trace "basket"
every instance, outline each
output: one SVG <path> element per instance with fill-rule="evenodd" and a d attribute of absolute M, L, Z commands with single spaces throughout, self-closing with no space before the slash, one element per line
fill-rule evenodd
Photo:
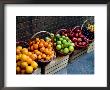
<path fill-rule="evenodd" d="M 29 42 L 35 40 L 38 36 L 38 38 L 43 39 L 47 36 L 50 36 L 51 37 L 51 34 L 49 32 L 45 31 L 41 31 L 36 33 L 31 37 L 31 40 L 30 38 Z M 53 57 L 49 60 L 44 61 L 46 60 L 42 61 L 42 59 L 38 60 L 37 59 L 38 64 L 41 68 L 41 74 L 45 74 L 45 66 L 51 62 L 56 56 L 55 51 L 54 53 L 54 57 Z M 51 38 L 51 42 L 53 43 L 53 39 Z M 54 52 L 54 47 L 53 50 Z"/>
<path fill-rule="evenodd" d="M 87 38 L 83 35 L 83 36 L 84 40 L 87 44 L 85 46 L 77 45 L 79 44 L 75 43 L 75 48 L 78 49 L 85 48 L 89 46 L 89 42 Z M 77 32 L 75 31 L 80 30 L 82 34 L 83 34 L 82 31 L 81 27 L 82 28 L 81 26 L 76 26 L 71 30 L 71 34 L 73 32 Z"/>
<path fill-rule="evenodd" d="M 88 39 L 89 43 L 93 42 L 94 40 L 94 32 L 90 32 L 90 30 L 88 30 L 87 26 L 88 24 L 92 24 L 94 23 L 89 20 L 85 20 L 81 27 L 82 32 L 84 36 Z"/>
<path fill-rule="evenodd" d="M 56 32 L 56 36 L 58 34 L 66 36 L 69 36 L 67 35 L 66 34 L 67 30 L 71 30 L 69 29 L 60 29 Z M 73 52 L 70 52 L 66 54 L 63 53 L 59 51 L 55 48 L 56 53 L 58 53 L 58 56 L 64 56 L 69 55 Z M 56 47 L 56 45 L 53 46 Z M 69 37 L 69 39 L 70 39 L 70 38 Z"/>

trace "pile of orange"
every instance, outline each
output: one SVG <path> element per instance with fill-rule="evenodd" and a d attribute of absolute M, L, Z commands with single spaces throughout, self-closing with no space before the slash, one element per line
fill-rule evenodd
<path fill-rule="evenodd" d="M 29 42 L 29 48 L 28 48 L 32 53 L 33 51 L 35 55 L 36 53 L 37 59 L 38 60 L 43 60 L 41 61 L 50 60 L 52 59 L 54 55 L 53 44 L 50 39 L 50 41 L 48 40 L 46 40 L 37 38 Z"/>
<path fill-rule="evenodd" d="M 31 74 L 36 68 L 37 70 L 38 65 L 35 60 L 36 60 L 37 56 L 37 55 L 31 52 L 29 52 L 27 48 L 22 48 L 22 46 L 17 46 L 16 51 L 16 73 L 19 74 L 23 74 L 27 73 Z"/>

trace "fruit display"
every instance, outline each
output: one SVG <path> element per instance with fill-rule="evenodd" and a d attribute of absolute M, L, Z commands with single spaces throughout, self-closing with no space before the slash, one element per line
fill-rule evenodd
<path fill-rule="evenodd" d="M 34 70 L 36 70 L 38 67 L 38 65 L 35 60 L 36 60 L 37 56 L 37 55 L 31 52 L 29 52 L 27 48 L 23 48 L 22 46 L 17 46 L 16 49 L 16 73 L 19 74 L 32 74 Z"/>
<path fill-rule="evenodd" d="M 29 49 L 28 47 L 29 51 L 30 51 L 34 53 L 37 57 L 36 60 L 40 60 L 45 61 L 51 60 L 54 56 L 55 53 L 53 49 L 53 43 L 52 43 L 50 38 L 48 37 L 46 37 L 45 41 L 44 39 L 36 38 L 33 40 L 29 42 Z"/>
<path fill-rule="evenodd" d="M 54 44 L 56 48 L 56 52 L 57 51 L 62 54 L 65 55 L 66 55 L 74 51 L 74 44 L 69 38 L 69 37 L 63 35 L 57 34 L 56 34 L 54 38 Z"/>

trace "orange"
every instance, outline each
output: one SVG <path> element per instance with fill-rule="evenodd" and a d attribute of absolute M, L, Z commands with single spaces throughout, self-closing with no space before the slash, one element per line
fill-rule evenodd
<path fill-rule="evenodd" d="M 39 42 L 40 41 L 39 38 L 36 38 L 36 41 Z"/>
<path fill-rule="evenodd" d="M 36 49 L 38 49 L 38 44 L 33 44 L 33 48 Z"/>
<path fill-rule="evenodd" d="M 31 46 L 33 43 L 34 42 L 30 42 L 29 45 Z"/>
<path fill-rule="evenodd" d="M 41 42 L 45 42 L 44 39 L 40 39 Z"/>
<path fill-rule="evenodd" d="M 33 44 L 31 47 L 31 51 L 35 50 L 34 49 Z"/>
<path fill-rule="evenodd" d="M 51 46 L 52 45 L 48 44 L 48 48 L 51 48 Z"/>
<path fill-rule="evenodd" d="M 35 43 L 38 45 L 39 45 L 40 42 Z"/>
<path fill-rule="evenodd" d="M 45 51 L 45 47 L 43 47 L 39 49 L 41 50 L 39 51 L 44 52 Z"/>
<path fill-rule="evenodd" d="M 40 55 L 40 51 L 35 51 L 36 56 L 37 55 Z"/>
<path fill-rule="evenodd" d="M 33 44 L 35 44 L 35 41 L 32 41 Z"/>
<path fill-rule="evenodd" d="M 42 59 L 41 58 L 41 55 L 38 55 L 38 60 Z"/>
<path fill-rule="evenodd" d="M 43 47 L 44 46 L 43 43 L 40 42 L 39 45 L 39 47 Z"/>
<path fill-rule="evenodd" d="M 48 47 L 48 43 L 46 42 L 44 43 L 45 47 Z"/>
<path fill-rule="evenodd" d="M 37 55 L 35 54 L 33 54 L 29 57 L 33 60 L 35 60 L 37 57 Z"/>
<path fill-rule="evenodd" d="M 29 65 L 30 64 L 32 63 L 32 60 L 29 56 L 26 61 Z"/>
<path fill-rule="evenodd" d="M 44 54 L 42 54 L 42 58 L 44 58 L 45 60 L 46 56 L 45 54 Z"/>
<path fill-rule="evenodd" d="M 46 60 L 50 60 L 50 56 L 48 56 L 47 55 Z"/>

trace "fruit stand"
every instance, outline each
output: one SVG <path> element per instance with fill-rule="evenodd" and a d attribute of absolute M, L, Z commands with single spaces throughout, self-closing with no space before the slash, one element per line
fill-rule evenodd
<path fill-rule="evenodd" d="M 59 19 L 62 18 L 62 22 L 63 21 L 65 21 L 64 17 L 56 17 L 51 17 L 50 22 L 48 19 L 47 21 L 48 31 L 46 27 L 42 29 L 42 27 L 46 26 L 46 25 L 43 24 L 39 29 L 41 30 L 40 32 L 37 27 L 34 26 L 38 24 L 37 21 L 41 21 L 37 18 L 45 18 L 47 17 L 17 17 L 17 27 L 16 48 L 16 74 L 54 74 L 62 69 L 67 67 L 68 63 L 71 63 L 72 60 L 77 60 L 75 59 L 87 53 L 89 53 L 94 50 L 94 25 L 93 20 L 94 20 L 92 16 L 90 17 L 86 17 L 85 21 L 84 18 L 85 17 L 76 17 L 72 16 L 74 17 L 65 17 L 66 19 L 73 18 L 82 18 L 82 20 L 77 20 L 77 24 L 79 25 L 74 25 L 68 21 L 68 22 L 65 23 L 70 25 L 62 25 L 63 22 L 62 23 L 60 21 L 59 27 L 57 24 L 55 28 L 51 30 L 49 30 L 49 29 L 55 25 L 55 21 L 50 25 L 54 25 L 53 26 L 49 26 L 52 18 L 53 18 L 53 20 Z M 19 26 L 21 24 L 26 26 L 22 27 Z M 26 18 L 30 19 L 28 20 L 26 22 Z M 43 20 L 42 22 L 46 21 L 47 20 Z M 28 24 L 26 24 L 27 22 L 28 21 Z M 25 22 L 23 21 L 24 19 L 25 21 Z M 76 24 L 76 22 L 73 23 Z M 58 20 L 57 23 L 58 25 Z M 31 19 L 31 23 L 30 21 Z M 21 34 L 21 38 L 20 36 Z"/>

